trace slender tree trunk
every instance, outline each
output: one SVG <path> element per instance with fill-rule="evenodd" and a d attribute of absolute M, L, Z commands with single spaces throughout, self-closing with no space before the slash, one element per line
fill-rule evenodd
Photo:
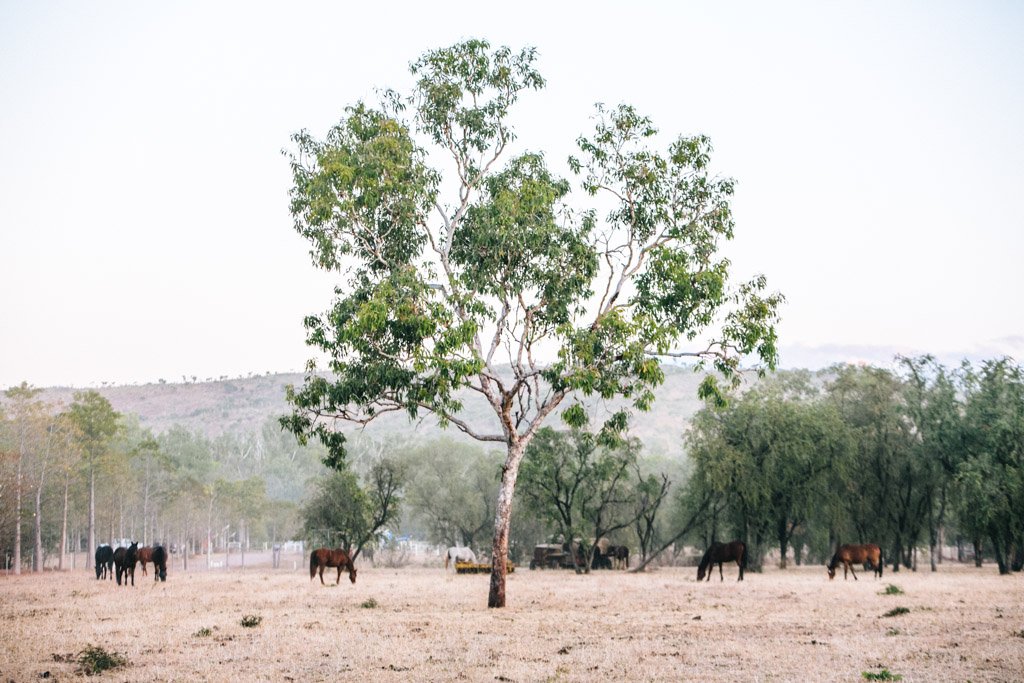
<path fill-rule="evenodd" d="M 982 555 L 983 551 L 981 539 L 977 538 L 973 540 L 974 554 L 974 558 L 975 566 L 979 568 L 982 567 L 983 561 Z"/>
<path fill-rule="evenodd" d="M 527 444 L 521 440 L 510 444 L 502 476 L 495 516 L 495 530 L 492 546 L 492 566 L 488 604 L 489 608 L 503 608 L 506 603 L 506 582 L 509 536 L 513 497 L 519 469 Z"/>
<path fill-rule="evenodd" d="M 44 563 L 42 537 L 41 531 L 42 527 L 41 500 L 43 487 L 44 474 L 41 472 L 35 497 L 34 514 L 34 542 L 33 565 L 33 572 L 42 572 Z"/>
<path fill-rule="evenodd" d="M 68 549 L 69 542 L 67 530 L 68 526 L 67 522 L 68 518 L 69 496 L 69 476 L 65 471 L 65 479 L 63 505 L 61 533 L 61 551 L 58 564 L 58 569 L 62 571 L 65 569 L 65 556 Z"/>
<path fill-rule="evenodd" d="M 92 552 L 96 547 L 95 512 L 95 475 L 94 466 L 90 464 L 89 477 L 89 507 L 88 530 L 88 543 L 87 552 Z"/>
<path fill-rule="evenodd" d="M 22 456 L 19 452 L 17 469 L 15 499 L 15 529 L 14 552 L 14 564 L 13 568 L 16 575 L 21 573 L 22 554 L 21 550 L 22 542 L 22 517 L 21 513 L 22 509 Z"/>

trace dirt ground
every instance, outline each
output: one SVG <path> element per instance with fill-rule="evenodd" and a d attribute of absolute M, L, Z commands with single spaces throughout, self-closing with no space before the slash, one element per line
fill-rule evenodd
<path fill-rule="evenodd" d="M 126 667 L 102 674 L 101 680 L 434 681 L 682 681 L 860 681 L 867 674 L 901 676 L 904 681 L 1024 681 L 1024 576 L 999 577 L 994 568 L 944 567 L 937 573 L 889 573 L 880 581 L 865 572 L 858 581 L 828 580 L 823 566 L 751 573 L 737 584 L 735 567 L 726 569 L 726 581 L 697 584 L 693 569 L 663 569 L 643 574 L 604 571 L 581 577 L 569 571 L 531 571 L 521 568 L 509 577 L 507 609 L 486 609 L 488 575 L 446 575 L 442 569 L 360 569 L 357 584 L 322 585 L 288 562 L 284 569 L 254 568 L 170 573 L 166 584 L 137 575 L 134 589 L 99 581 L 84 571 L 0 577 L 0 682 L 83 678 L 75 659 L 86 646 L 97 646 L 127 658 Z M 241 625 L 247 615 L 260 618 L 254 628 Z M 894 616 L 883 616 L 899 606 L 910 611 Z M 882 594 L 890 583 L 903 594 Z"/>

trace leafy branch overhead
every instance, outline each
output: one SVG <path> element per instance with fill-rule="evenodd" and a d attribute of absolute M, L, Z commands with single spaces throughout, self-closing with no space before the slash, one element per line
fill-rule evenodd
<path fill-rule="evenodd" d="M 508 116 L 522 94 L 544 87 L 533 50 L 491 49 L 486 41 L 472 40 L 425 54 L 410 66 L 417 83 L 408 97 L 386 90 L 378 104 L 355 103 L 321 141 L 305 130 L 293 136 L 291 208 L 297 230 L 310 241 L 315 265 L 347 276 L 330 311 L 306 319 L 309 344 L 326 354 L 328 381 L 311 362 L 306 384 L 288 395 L 296 409 L 285 424 L 301 436 L 318 435 L 339 454 L 345 449 L 333 419 L 365 424 L 384 412 L 428 413 L 478 439 L 509 444 L 529 437 L 570 393 L 631 398 L 635 409 L 647 410 L 662 376 L 659 357 L 689 357 L 733 378 L 744 355 L 755 354 L 770 368 L 776 359 L 774 326 L 782 296 L 767 292 L 763 276 L 731 288 L 728 260 L 718 254 L 722 241 L 732 239 L 734 224 L 729 202 L 735 182 L 710 174 L 711 144 L 705 136 L 680 137 L 658 152 L 656 126 L 630 106 L 598 107 L 594 134 L 578 138 L 579 153 L 568 160 L 576 184 L 552 174 L 542 153 L 526 152 L 506 159 L 515 135 Z M 460 419 L 459 389 L 468 388 L 493 408 L 495 423 L 473 426 Z M 604 425 L 609 436 L 627 427 L 627 414 L 619 414 Z M 565 419 L 576 427 L 586 422 L 584 411 L 568 410 Z M 446 168 L 432 168 L 430 161 L 446 157 Z M 701 392 L 719 395 L 711 380 Z"/>

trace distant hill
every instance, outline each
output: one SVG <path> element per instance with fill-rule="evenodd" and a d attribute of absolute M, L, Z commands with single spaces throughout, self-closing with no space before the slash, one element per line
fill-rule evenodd
<path fill-rule="evenodd" d="M 284 397 L 286 384 L 300 385 L 304 375 L 292 373 L 183 384 L 167 383 L 104 387 L 95 389 L 110 401 L 116 411 L 137 415 L 142 425 L 159 434 L 176 424 L 212 437 L 225 433 L 244 433 L 259 429 L 267 420 L 289 412 Z M 690 417 L 702 406 L 695 393 L 702 377 L 687 368 L 665 365 L 666 381 L 656 392 L 657 399 L 651 412 L 634 414 L 632 434 L 640 438 L 652 453 L 681 454 L 680 441 Z M 454 428 L 442 431 L 431 416 L 426 416 L 412 424 L 404 415 L 386 414 L 365 430 L 368 435 L 378 437 L 397 435 L 432 438 L 443 433 L 456 438 L 465 438 Z M 497 424 L 488 408 L 475 398 L 466 396 L 464 416 L 474 424 L 489 426 L 498 432 Z M 40 398 L 49 402 L 68 404 L 73 401 L 74 388 L 46 388 Z M 596 420 L 612 408 L 600 408 L 593 402 L 587 403 Z"/>

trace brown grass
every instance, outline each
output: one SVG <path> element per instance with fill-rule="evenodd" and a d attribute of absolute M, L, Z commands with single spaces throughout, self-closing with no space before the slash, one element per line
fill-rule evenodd
<path fill-rule="evenodd" d="M 888 670 L 906 680 L 1014 681 L 1024 676 L 1024 588 L 1022 576 L 999 577 L 993 569 L 946 567 L 938 573 L 886 573 L 884 580 L 828 581 L 822 566 L 765 571 L 735 583 L 735 567 L 723 582 L 696 583 L 694 569 L 664 569 L 643 575 L 608 571 L 580 577 L 566 571 L 518 571 L 508 578 L 509 609 L 486 609 L 487 576 L 445 574 L 442 569 L 374 569 L 361 567 L 357 585 L 322 586 L 301 571 L 257 569 L 171 574 L 163 585 L 145 579 L 132 589 L 99 582 L 84 572 L 0 578 L 0 680 L 37 681 L 46 672 L 59 679 L 76 678 L 76 655 L 91 645 L 125 657 L 129 664 L 107 678 L 162 681 L 225 680 L 495 681 L 862 680 L 862 673 Z M 880 595 L 889 582 L 902 588 L 903 595 Z M 910 612 L 886 619 L 881 616 L 898 605 Z M 247 615 L 261 618 L 253 628 L 240 624 Z"/>

